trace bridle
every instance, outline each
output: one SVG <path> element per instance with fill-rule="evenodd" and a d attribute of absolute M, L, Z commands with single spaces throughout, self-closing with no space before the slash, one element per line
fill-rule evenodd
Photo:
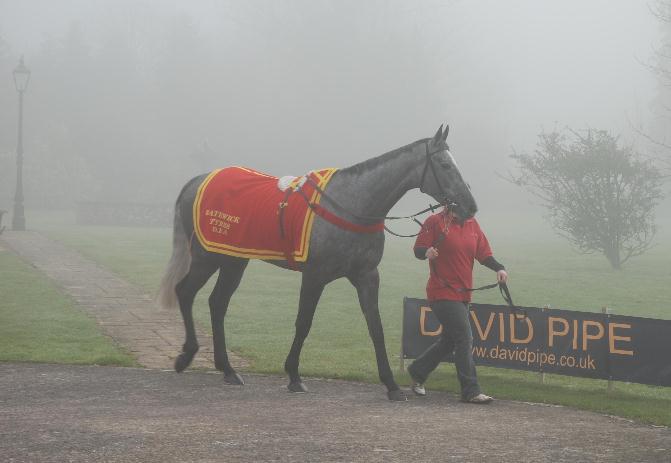
<path fill-rule="evenodd" d="M 419 233 L 406 235 L 396 233 L 383 224 L 385 220 L 391 220 L 410 219 L 414 221 L 421 227 L 423 225 L 415 218 L 427 212 L 434 213 L 439 207 L 444 206 L 450 209 L 457 207 L 457 203 L 451 200 L 440 182 L 433 160 L 434 155 L 445 150 L 439 149 L 429 153 L 429 140 L 425 142 L 425 163 L 419 187 L 420 191 L 424 192 L 424 185 L 427 173 L 430 169 L 437 185 L 441 196 L 442 202 L 437 205 L 430 204 L 428 208 L 407 216 L 369 216 L 356 214 L 346 208 L 333 198 L 328 195 L 308 174 L 307 178 L 307 182 L 325 199 L 332 205 L 334 209 L 340 213 L 365 223 L 382 223 L 384 230 L 391 234 L 399 237 L 408 238 L 416 237 Z M 310 201 L 303 197 L 311 208 Z M 296 191 L 304 195 L 299 187 Z M 323 207 L 317 206 L 323 212 Z"/>
<path fill-rule="evenodd" d="M 386 220 L 412 219 L 429 211 L 433 212 L 442 205 L 451 208 L 457 207 L 457 203 L 452 201 L 440 182 L 433 160 L 434 155 L 445 150 L 439 149 L 429 153 L 429 141 L 425 141 L 425 149 L 426 151 L 424 168 L 422 174 L 419 188 L 421 192 L 425 193 L 424 189 L 424 185 L 427 173 L 430 169 L 437 185 L 441 196 L 442 201 L 437 205 L 431 205 L 427 208 L 414 214 L 406 216 L 370 216 L 355 214 L 340 204 L 323 190 L 311 176 L 307 176 L 307 182 L 338 211 L 364 222 L 378 222 Z M 302 192 L 299 187 L 296 191 Z M 396 235 L 400 237 L 405 235 Z M 394 233 L 387 229 L 390 233 Z"/>
<path fill-rule="evenodd" d="M 440 182 L 438 175 L 437 175 L 435 166 L 433 162 L 433 156 L 436 154 L 444 151 L 444 149 L 440 149 L 429 153 L 429 141 L 425 141 L 426 159 L 422 175 L 419 188 L 422 193 L 426 193 L 423 188 L 426 179 L 426 175 L 430 168 L 431 172 L 433 176 L 439 191 L 441 200 L 441 204 L 452 207 L 456 207 L 457 203 L 453 202 Z"/>
<path fill-rule="evenodd" d="M 429 153 L 429 143 L 428 139 L 425 143 L 426 156 L 420 184 L 420 191 L 424 192 L 424 184 L 427 173 L 430 169 L 440 192 L 442 201 L 438 206 L 430 204 L 428 208 L 408 216 L 370 216 L 355 214 L 336 200 L 328 195 L 309 174 L 306 178 L 306 183 L 311 185 L 319 194 L 331 204 L 334 210 L 361 222 L 367 223 L 367 225 L 360 225 L 344 219 L 332 213 L 319 204 L 313 204 L 307 197 L 300 186 L 295 189 L 288 189 L 284 199 L 280 204 L 278 211 L 281 235 L 284 239 L 283 224 L 283 209 L 286 205 L 290 195 L 294 192 L 298 192 L 303 198 L 310 209 L 318 215 L 342 228 L 357 232 L 370 233 L 384 230 L 393 235 L 400 237 L 409 238 L 417 236 L 419 233 L 408 235 L 403 235 L 393 232 L 384 224 L 385 220 L 413 219 L 421 228 L 422 224 L 415 218 L 429 211 L 433 212 L 442 205 L 450 209 L 457 207 L 457 203 L 450 200 L 438 177 L 433 161 L 433 156 L 443 151 L 443 148 Z"/>

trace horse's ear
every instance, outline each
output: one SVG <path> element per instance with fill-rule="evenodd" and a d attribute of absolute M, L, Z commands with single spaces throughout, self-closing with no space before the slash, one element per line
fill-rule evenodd
<path fill-rule="evenodd" d="M 443 125 L 442 123 L 441 125 L 436 133 L 433 138 L 433 140 L 434 144 L 439 142 L 438 141 L 441 139 L 442 135 Z"/>
<path fill-rule="evenodd" d="M 449 124 L 446 124 L 445 130 L 444 131 L 442 135 L 442 141 L 445 142 L 449 132 Z"/>

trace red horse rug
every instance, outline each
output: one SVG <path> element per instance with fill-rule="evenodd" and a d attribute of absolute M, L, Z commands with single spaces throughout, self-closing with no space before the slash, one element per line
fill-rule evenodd
<path fill-rule="evenodd" d="M 302 195 L 292 193 L 299 187 L 311 204 L 319 204 L 321 196 L 311 183 L 306 181 L 307 176 L 323 190 L 337 169 L 331 168 L 311 172 L 303 177 L 284 177 L 280 179 L 245 167 L 228 167 L 211 172 L 199 187 L 193 208 L 194 232 L 201 245 L 208 251 L 244 258 L 305 262 L 308 257 L 311 230 L 315 215 Z"/>

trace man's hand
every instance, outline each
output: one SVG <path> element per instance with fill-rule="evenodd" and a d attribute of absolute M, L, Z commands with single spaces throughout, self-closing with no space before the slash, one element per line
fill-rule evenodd
<path fill-rule="evenodd" d="M 427 259 L 432 260 L 438 257 L 438 250 L 433 247 L 429 247 L 426 252 L 425 255 Z"/>
<path fill-rule="evenodd" d="M 504 270 L 499 270 L 497 273 L 497 282 L 500 283 L 507 283 L 508 277 L 508 275 L 506 271 Z"/>

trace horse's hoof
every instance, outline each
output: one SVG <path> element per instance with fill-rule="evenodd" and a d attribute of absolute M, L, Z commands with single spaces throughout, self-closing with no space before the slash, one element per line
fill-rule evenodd
<path fill-rule="evenodd" d="M 308 391 L 307 387 L 301 382 L 292 382 L 287 386 L 289 391 L 295 393 L 307 393 Z"/>
<path fill-rule="evenodd" d="M 176 372 L 180 373 L 184 371 L 190 364 L 192 360 L 193 356 L 190 356 L 186 354 L 182 353 L 175 360 L 174 368 Z"/>
<path fill-rule="evenodd" d="M 407 401 L 407 397 L 404 392 L 399 389 L 391 391 L 387 391 L 388 399 L 391 401 Z"/>
<path fill-rule="evenodd" d="M 242 377 L 236 372 L 233 373 L 224 375 L 224 381 L 226 384 L 233 385 L 244 385 L 244 381 Z"/>

